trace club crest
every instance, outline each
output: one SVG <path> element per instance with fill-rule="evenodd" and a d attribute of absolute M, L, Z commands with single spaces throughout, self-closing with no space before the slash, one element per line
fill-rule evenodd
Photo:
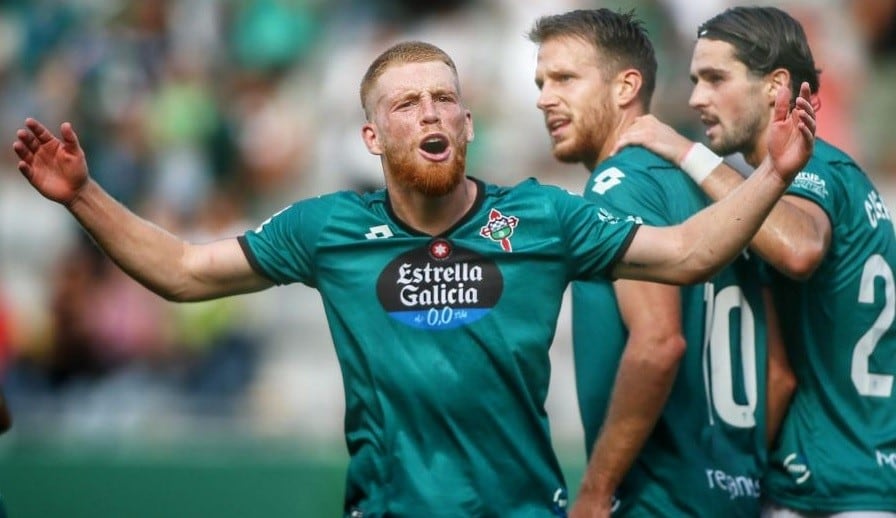
<path fill-rule="evenodd" d="M 480 228 L 480 236 L 490 239 L 499 243 L 504 251 L 509 252 L 513 251 L 510 239 L 519 220 L 516 216 L 506 216 L 496 209 L 490 209 L 488 224 Z"/>

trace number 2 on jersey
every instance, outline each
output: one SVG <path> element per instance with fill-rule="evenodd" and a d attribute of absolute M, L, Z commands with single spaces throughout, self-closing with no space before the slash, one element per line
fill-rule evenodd
<path fill-rule="evenodd" d="M 869 359 L 881 338 L 890 328 L 896 316 L 896 292 L 894 292 L 894 276 L 892 270 L 881 255 L 876 254 L 869 257 L 864 266 L 859 291 L 858 302 L 864 304 L 873 304 L 875 300 L 875 279 L 883 279 L 884 306 L 871 328 L 857 342 L 853 351 L 851 367 L 851 379 L 860 395 L 873 397 L 889 397 L 892 391 L 893 375 L 874 374 L 869 371 Z"/>

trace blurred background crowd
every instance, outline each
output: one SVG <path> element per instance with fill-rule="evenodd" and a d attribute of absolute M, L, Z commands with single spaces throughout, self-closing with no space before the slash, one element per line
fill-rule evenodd
<path fill-rule="evenodd" d="M 646 23 L 658 53 L 659 73 L 653 113 L 698 140 L 700 123 L 687 105 L 690 88 L 687 71 L 697 25 L 731 4 L 731 0 L 652 0 L 599 2 L 579 0 L 447 0 L 436 2 L 409 0 L 5 0 L 0 3 L 0 137 L 0 202 L 0 378 L 16 420 L 14 431 L 0 439 L 0 471 L 4 456 L 35 440 L 95 441 L 117 444 L 211 434 L 236 434 L 263 440 L 285 438 L 296 443 L 342 445 L 343 388 L 319 299 L 314 290 L 297 285 L 215 302 L 176 305 L 163 301 L 123 275 L 93 246 L 65 210 L 39 197 L 17 172 L 10 142 L 25 117 L 34 116 L 54 129 L 70 120 L 81 138 L 94 178 L 130 209 L 191 240 L 208 240 L 242 233 L 292 201 L 338 189 L 367 190 L 381 186 L 379 159 L 367 153 L 360 138 L 359 80 L 372 58 L 396 40 L 414 38 L 436 43 L 455 58 L 477 133 L 469 153 L 468 174 L 496 183 L 514 183 L 532 175 L 579 192 L 586 177 L 582 167 L 558 165 L 551 157 L 533 80 L 535 48 L 524 35 L 537 15 L 585 7 L 633 8 Z M 896 0 L 768 0 L 804 22 L 822 75 L 818 134 L 853 154 L 880 186 L 889 204 L 896 200 Z M 574 396 L 567 310 L 561 318 L 553 350 L 554 372 L 549 405 L 556 440 L 579 454 L 581 433 Z"/>

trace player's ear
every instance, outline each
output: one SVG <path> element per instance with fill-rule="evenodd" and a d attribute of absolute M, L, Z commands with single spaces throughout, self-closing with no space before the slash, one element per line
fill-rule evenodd
<path fill-rule="evenodd" d="M 766 91 L 770 106 L 774 106 L 776 96 L 779 88 L 784 87 L 789 88 L 791 76 L 788 70 L 784 68 L 778 68 L 768 74 L 767 79 Z M 795 95 L 795 93 L 791 91 L 791 96 Z"/>
<path fill-rule="evenodd" d="M 643 79 L 639 71 L 635 69 L 627 69 L 620 72 L 616 77 L 614 84 L 614 93 L 617 105 L 621 107 L 627 106 L 637 99 L 643 82 Z"/>
<path fill-rule="evenodd" d="M 822 106 L 821 100 L 818 94 L 816 93 L 815 93 L 810 96 L 810 101 L 813 108 L 813 109 L 816 113 L 820 111 Z"/>
<path fill-rule="evenodd" d="M 475 137 L 474 127 L 471 110 L 466 110 L 465 114 L 466 124 L 466 140 L 468 143 L 473 141 Z"/>
<path fill-rule="evenodd" d="M 377 128 L 375 124 L 371 122 L 367 122 L 362 126 L 361 131 L 362 138 L 369 152 L 375 155 L 381 155 L 383 152 L 382 146 L 378 136 Z"/>

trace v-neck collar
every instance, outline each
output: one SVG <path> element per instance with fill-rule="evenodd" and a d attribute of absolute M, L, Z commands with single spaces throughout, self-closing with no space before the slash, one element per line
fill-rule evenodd
<path fill-rule="evenodd" d="M 467 176 L 467 178 L 473 181 L 477 191 L 474 202 L 465 214 L 453 225 L 439 234 L 433 235 L 423 232 L 411 226 L 397 216 L 393 211 L 389 196 L 387 189 L 385 195 L 386 203 L 386 211 L 390 218 L 401 228 L 413 236 L 428 237 L 444 237 L 448 236 L 458 228 L 467 222 L 481 207 L 484 202 L 486 187 L 483 181 L 476 178 Z"/>

